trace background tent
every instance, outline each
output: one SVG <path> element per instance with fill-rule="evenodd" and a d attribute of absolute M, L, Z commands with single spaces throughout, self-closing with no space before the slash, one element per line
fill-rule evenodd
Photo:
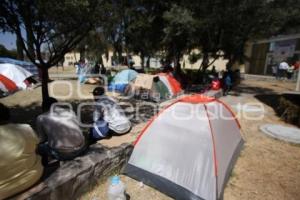
<path fill-rule="evenodd" d="M 111 91 L 117 91 L 123 93 L 128 84 L 136 78 L 138 74 L 136 71 L 129 69 L 125 69 L 127 70 L 122 70 L 121 72 L 117 73 L 107 88 Z"/>
<path fill-rule="evenodd" d="M 159 73 L 158 75 L 160 79 L 167 87 L 171 95 L 172 96 L 176 96 L 182 93 L 183 93 L 183 91 L 181 85 L 171 74 L 167 73 Z"/>
<path fill-rule="evenodd" d="M 182 97 L 174 103 L 170 105 L 162 111 L 148 123 L 137 139 L 133 152 L 125 169 L 125 174 L 155 188 L 176 199 L 200 199 L 213 200 L 222 198 L 225 185 L 230 175 L 232 167 L 240 152 L 243 142 L 240 132 L 240 126 L 233 114 L 223 102 L 212 98 L 199 95 Z"/>
<path fill-rule="evenodd" d="M 145 74 L 138 74 L 138 75 L 133 84 L 132 83 L 132 88 L 135 94 L 141 98 L 149 100 L 159 101 L 159 100 L 168 98 L 172 96 L 171 91 L 167 88 L 166 84 L 163 83 L 158 76 Z"/>
<path fill-rule="evenodd" d="M 33 63 L 19 60 L 18 60 L 4 57 L 0 57 L 0 63 L 4 64 L 6 64 L 4 63 L 17 65 L 23 68 L 28 71 L 35 76 L 38 76 L 38 69 Z"/>
<path fill-rule="evenodd" d="M 18 88 L 16 84 L 11 80 L 4 76 L 0 74 L 0 91 L 4 92 L 5 93 L 11 93 L 18 90 Z"/>
<path fill-rule="evenodd" d="M 19 89 L 26 89 L 27 87 L 26 83 L 24 81 L 28 78 L 32 76 L 32 74 L 28 71 L 21 67 L 13 64 L 0 64 L 0 75 L 2 76 L 1 81 L 2 85 L 6 86 L 4 87 L 11 85 L 13 82 L 17 87 Z M 7 89 L 9 89 L 8 87 Z"/>

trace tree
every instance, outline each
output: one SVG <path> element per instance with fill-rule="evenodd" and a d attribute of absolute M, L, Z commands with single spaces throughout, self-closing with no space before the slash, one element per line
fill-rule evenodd
<path fill-rule="evenodd" d="M 18 37 L 16 37 L 16 41 L 17 53 L 17 59 L 22 60 L 24 60 L 24 54 L 22 46 L 21 41 Z"/>
<path fill-rule="evenodd" d="M 169 11 L 166 11 L 163 16 L 163 17 L 166 22 L 164 29 L 164 36 L 162 44 L 166 53 L 166 60 L 173 60 L 175 67 L 175 73 L 181 73 L 180 60 L 184 53 L 191 48 L 192 41 L 196 23 L 194 19 L 190 10 L 176 4 L 174 4 Z"/>
<path fill-rule="evenodd" d="M 102 1 L 90 0 L 75 0 L 71 1 L 63 0 L 53 0 L 49 1 L 45 0 L 24 0 L 20 1 L 16 0 L 2 0 L 0 6 L 0 24 L 2 29 L 8 28 L 15 33 L 20 41 L 20 43 L 27 56 L 42 72 L 42 96 L 44 101 L 49 96 L 48 91 L 48 69 L 58 63 L 63 58 L 65 54 L 73 49 L 86 35 L 89 31 L 95 27 L 97 21 L 102 18 L 101 14 L 105 13 L 105 6 Z M 43 49 L 47 49 L 47 53 L 49 54 L 49 59 L 46 61 L 43 57 Z M 102 5 L 101 9 L 98 8 Z M 21 32 L 25 32 L 25 35 Z"/>
<path fill-rule="evenodd" d="M 126 13 L 129 6 L 130 0 L 112 0 L 110 4 L 108 4 L 107 9 L 107 17 L 109 20 L 108 19 L 104 25 L 103 23 L 102 29 L 102 33 L 105 38 L 106 42 L 113 48 L 113 60 L 117 61 L 118 63 L 122 62 L 122 53 L 124 52 L 125 38 L 125 31 L 127 23 L 127 13 Z"/>
<path fill-rule="evenodd" d="M 251 40 L 251 39 L 259 37 L 260 34 L 265 33 L 270 29 L 269 25 L 273 23 L 265 21 L 266 17 L 271 13 L 266 10 L 267 1 L 255 0 L 249 1 L 245 0 L 238 3 L 232 0 L 221 6 L 224 8 L 218 11 L 221 15 L 227 15 L 223 20 L 219 22 L 222 32 L 220 39 L 220 48 L 224 54 L 223 53 L 223 57 L 228 60 L 227 67 L 231 68 L 234 63 L 237 62 L 242 63 L 245 59 L 244 50 L 246 42 Z"/>
<path fill-rule="evenodd" d="M 149 67 L 150 61 L 149 63 L 150 57 L 154 56 L 161 50 L 160 45 L 164 35 L 163 29 L 164 27 L 163 13 L 168 10 L 169 3 L 166 1 L 144 0 L 133 0 L 131 6 L 127 11 L 128 17 L 128 24 L 125 31 L 126 44 L 126 48 L 130 51 L 139 54 L 141 58 L 141 65 L 143 69 L 146 57 L 147 59 L 146 66 Z"/>
<path fill-rule="evenodd" d="M 193 41 L 196 48 L 201 49 L 203 59 L 201 64 L 200 69 L 204 70 L 212 64 L 217 58 L 222 57 L 229 60 L 228 67 L 231 67 L 233 63 L 238 61 L 241 62 L 245 59 L 244 52 L 244 48 L 247 41 L 262 36 L 270 36 L 270 31 L 273 25 L 278 22 L 270 20 L 274 14 L 272 10 L 267 8 L 271 1 L 263 0 L 251 0 L 253 1 L 245 0 L 230 0 L 226 1 L 220 0 L 204 0 L 195 2 L 191 1 L 187 3 L 188 7 L 191 11 L 196 21 L 196 30 Z M 209 62 L 210 58 L 214 58 L 212 62 Z M 276 15 L 281 16 L 280 12 Z"/>
<path fill-rule="evenodd" d="M 288 34 L 292 34 L 299 33 L 300 29 L 300 5 L 298 0 L 272 0 L 267 3 L 263 20 L 267 26 L 267 30 L 262 33 L 265 35 L 269 35 Z"/>
<path fill-rule="evenodd" d="M 80 42 L 76 48 L 82 55 L 86 55 L 86 57 L 97 62 L 101 64 L 103 64 L 102 55 L 106 53 L 108 51 L 109 47 L 110 46 L 103 33 L 102 29 L 97 29 L 99 30 L 94 30 L 90 31 L 84 39 Z"/>

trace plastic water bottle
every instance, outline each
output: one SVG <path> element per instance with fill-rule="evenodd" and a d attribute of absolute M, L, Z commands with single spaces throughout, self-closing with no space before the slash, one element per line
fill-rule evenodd
<path fill-rule="evenodd" d="M 111 180 L 111 183 L 109 187 L 108 188 L 108 193 L 107 191 L 108 196 L 108 200 L 126 200 L 125 190 L 125 186 L 121 180 L 120 180 L 119 176 L 113 176 Z"/>

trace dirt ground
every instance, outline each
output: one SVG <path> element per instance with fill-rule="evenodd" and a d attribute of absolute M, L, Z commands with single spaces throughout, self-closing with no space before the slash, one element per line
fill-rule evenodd
<path fill-rule="evenodd" d="M 257 113 L 246 113 L 252 117 L 251 121 L 244 116 L 245 113 L 238 113 L 238 115 L 242 128 L 242 135 L 245 141 L 244 148 L 235 166 L 230 179 L 225 190 L 224 198 L 226 200 L 254 199 L 275 200 L 284 199 L 295 200 L 300 198 L 300 146 L 287 143 L 266 136 L 259 131 L 259 126 L 266 123 L 273 123 L 291 126 L 285 123 L 278 117 L 274 111 L 278 95 L 280 93 L 293 90 L 295 86 L 294 83 L 278 81 L 268 82 L 264 81 L 246 80 L 230 95 L 220 99 L 229 104 L 233 109 L 233 111 L 237 112 L 236 105 L 248 103 L 262 103 L 265 110 L 263 118 L 258 119 Z M 1 98 L 0 102 L 8 106 L 12 109 L 12 118 L 14 122 L 24 123 L 28 123 L 35 127 L 35 118 L 41 111 L 41 87 L 32 90 L 20 91 L 8 97 Z M 75 110 L 79 103 L 86 102 L 93 102 L 91 92 L 95 86 L 91 85 L 78 85 L 76 80 L 71 80 L 59 82 L 57 77 L 55 81 L 49 84 L 50 92 L 53 96 L 61 96 L 60 101 L 69 102 Z M 124 182 L 127 188 L 127 192 L 130 196 L 132 200 L 142 200 L 146 199 L 163 200 L 170 198 L 159 192 L 145 185 L 143 186 L 138 182 L 125 176 L 121 176 L 122 181 Z M 134 127 L 129 134 L 100 141 L 101 144 L 108 146 L 116 146 L 122 143 L 134 141 L 147 120 L 138 121 L 133 121 Z M 108 185 L 108 181 L 104 181 L 98 185 L 80 199 L 82 200 L 99 199 L 106 199 L 106 192 Z M 51 77 L 62 73 L 61 68 L 57 69 L 55 68 L 51 70 Z M 74 68 L 64 69 L 63 74 L 74 73 Z M 146 108 L 144 112 L 146 120 L 152 115 Z M 86 116 L 90 115 L 92 111 L 86 108 L 85 112 Z M 142 102 L 131 102 L 136 106 Z M 71 87 L 73 92 L 68 92 Z M 55 94 L 51 93 L 53 90 Z"/>
<path fill-rule="evenodd" d="M 225 190 L 224 199 L 236 200 L 241 199 L 263 199 L 267 200 L 292 199 L 299 199 L 300 195 L 300 146 L 291 144 L 268 137 L 260 132 L 259 126 L 268 123 L 282 124 L 292 126 L 283 122 L 276 114 L 272 103 L 278 101 L 276 94 L 283 92 L 294 90 L 295 85 L 293 83 L 279 82 L 268 83 L 263 81 L 244 81 L 239 88 L 240 96 L 232 96 L 224 97 L 221 99 L 233 107 L 237 103 L 263 103 L 265 111 L 262 119 L 255 120 L 255 113 L 252 113 L 253 120 L 246 119 L 247 117 L 242 114 L 238 117 L 242 127 L 242 134 L 245 141 L 245 146 L 236 164 L 231 177 Z"/>
<path fill-rule="evenodd" d="M 277 116 L 272 107 L 265 103 L 265 101 L 261 96 L 272 102 L 276 101 L 276 95 L 286 91 L 292 91 L 295 87 L 294 83 L 282 82 L 270 82 L 249 80 L 244 82 L 237 88 L 237 92 L 233 92 L 228 96 L 220 98 L 228 104 L 237 112 L 234 108 L 239 102 L 242 105 L 246 103 L 262 103 L 264 110 L 264 115 L 261 119 L 257 119 L 261 113 L 237 113 L 242 127 L 242 135 L 245 141 L 244 148 L 235 166 L 230 179 L 225 189 L 224 195 L 224 199 L 231 200 L 249 199 L 280 200 L 284 199 L 295 200 L 299 199 L 300 195 L 300 146 L 291 144 L 270 138 L 259 131 L 259 126 L 266 123 L 270 123 L 283 124 L 288 126 L 292 126 L 285 123 Z M 145 185 L 142 188 L 140 183 L 128 177 L 122 175 L 121 178 L 127 188 L 127 192 L 133 200 L 139 200 L 150 199 L 159 200 L 171 199 L 163 194 Z M 100 184 L 81 198 L 82 200 L 89 199 L 106 199 L 106 191 L 108 187 L 109 179 L 104 183 Z M 251 119 L 247 119 L 249 116 Z"/>

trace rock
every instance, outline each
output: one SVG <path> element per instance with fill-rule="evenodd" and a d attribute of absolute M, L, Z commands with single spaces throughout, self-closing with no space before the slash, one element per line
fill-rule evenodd
<path fill-rule="evenodd" d="M 54 172 L 48 178 L 43 181 L 44 187 L 40 191 L 33 194 L 27 195 L 27 199 L 34 200 L 47 200 L 76 199 L 86 192 L 101 179 L 105 178 L 110 175 L 114 172 L 119 171 L 124 167 L 128 160 L 133 150 L 133 146 L 129 144 L 123 144 L 118 147 L 111 148 L 107 148 L 99 144 L 93 144 L 90 148 L 86 154 L 71 161 L 61 162 L 60 167 Z"/>

